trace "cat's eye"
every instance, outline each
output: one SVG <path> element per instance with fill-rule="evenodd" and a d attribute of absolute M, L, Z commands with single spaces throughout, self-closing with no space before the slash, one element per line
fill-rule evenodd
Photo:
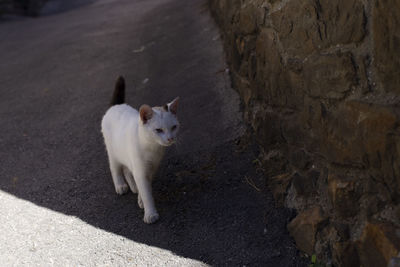
<path fill-rule="evenodd" d="M 175 124 L 171 129 L 172 131 L 176 130 L 177 126 Z"/>
<path fill-rule="evenodd" d="M 157 131 L 155 132 L 159 133 L 163 133 L 163 129 L 159 128 L 155 130 Z"/>

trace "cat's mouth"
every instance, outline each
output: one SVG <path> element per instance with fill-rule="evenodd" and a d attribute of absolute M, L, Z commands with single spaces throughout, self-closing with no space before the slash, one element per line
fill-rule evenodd
<path fill-rule="evenodd" d="M 173 141 L 163 142 L 162 141 L 161 145 L 167 147 L 173 145 L 175 142 L 175 140 L 171 140 Z"/>

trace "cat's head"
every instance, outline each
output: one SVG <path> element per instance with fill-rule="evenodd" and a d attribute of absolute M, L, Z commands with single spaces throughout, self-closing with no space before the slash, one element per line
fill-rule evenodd
<path fill-rule="evenodd" d="M 163 146 L 169 146 L 175 143 L 179 129 L 179 123 L 177 117 L 177 111 L 179 98 L 175 98 L 173 101 L 167 104 L 162 107 L 151 107 L 147 105 L 142 105 L 139 110 L 140 115 L 141 125 L 147 134 L 150 139 Z"/>

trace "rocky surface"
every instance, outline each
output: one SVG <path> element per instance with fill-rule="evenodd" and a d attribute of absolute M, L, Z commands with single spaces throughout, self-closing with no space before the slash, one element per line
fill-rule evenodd
<path fill-rule="evenodd" d="M 400 7 L 398 1 L 358 0 L 337 0 L 333 1 L 317 0 L 300 1 L 288 0 L 210 0 L 211 8 L 224 36 L 226 54 L 233 83 L 243 101 L 246 119 L 254 130 L 263 153 L 261 164 L 265 168 L 270 186 L 277 201 L 298 211 L 299 216 L 288 225 L 300 249 L 310 254 L 316 253 L 319 259 L 337 266 L 383 266 L 400 253 L 396 240 L 387 237 L 400 238 L 400 128 L 400 58 L 398 46 L 400 38 Z M 319 216 L 309 216 L 310 212 L 317 209 L 327 218 L 321 224 Z M 390 228 L 391 235 L 385 230 Z"/>

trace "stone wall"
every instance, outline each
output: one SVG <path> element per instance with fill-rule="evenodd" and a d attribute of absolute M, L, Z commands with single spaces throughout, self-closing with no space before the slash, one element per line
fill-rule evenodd
<path fill-rule="evenodd" d="M 266 171 L 268 183 L 278 203 L 298 210 L 298 216 L 287 226 L 299 248 L 308 254 L 317 254 L 318 258 L 326 262 L 332 261 L 335 266 L 384 266 L 400 253 L 400 0 L 210 0 L 211 9 L 221 29 L 233 84 L 242 97 L 246 119 L 254 130 L 262 150 L 261 161 Z"/>

